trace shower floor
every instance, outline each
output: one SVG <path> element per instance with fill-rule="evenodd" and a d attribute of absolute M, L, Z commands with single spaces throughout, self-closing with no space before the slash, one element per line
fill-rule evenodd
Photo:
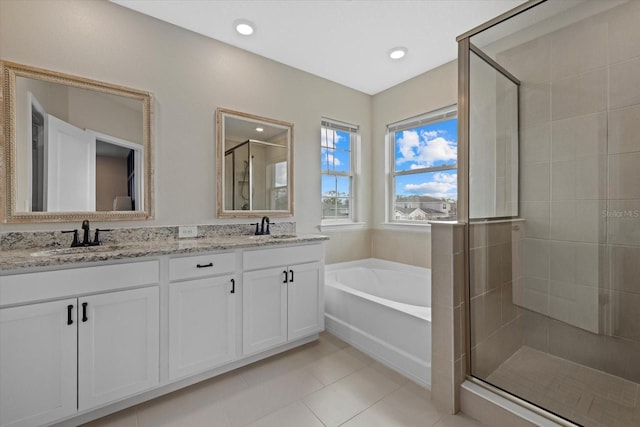
<path fill-rule="evenodd" d="M 586 427 L 640 427 L 640 384 L 635 383 L 525 346 L 520 349 L 488 376 L 487 381 L 516 395 Z"/>

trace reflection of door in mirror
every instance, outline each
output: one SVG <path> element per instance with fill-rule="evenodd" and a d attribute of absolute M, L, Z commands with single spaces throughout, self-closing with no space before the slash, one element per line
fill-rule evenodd
<path fill-rule="evenodd" d="M 87 132 L 51 115 L 47 115 L 47 124 L 44 150 L 46 161 L 44 165 L 44 186 L 46 197 L 42 204 L 44 211 L 94 211 L 96 203 L 96 141 Z"/>
<path fill-rule="evenodd" d="M 135 210 L 136 195 L 142 194 L 141 182 L 136 178 L 142 167 L 141 146 L 119 138 L 89 130 L 81 129 L 46 112 L 35 96 L 29 91 L 31 141 L 30 162 L 31 211 L 38 212 L 105 211 L 120 210 Z"/>
<path fill-rule="evenodd" d="M 135 211 L 144 210 L 144 162 L 143 139 L 141 122 L 142 108 L 141 103 L 124 97 L 42 80 L 23 77 L 16 77 L 16 170 L 16 210 L 23 212 L 58 212 Z"/>

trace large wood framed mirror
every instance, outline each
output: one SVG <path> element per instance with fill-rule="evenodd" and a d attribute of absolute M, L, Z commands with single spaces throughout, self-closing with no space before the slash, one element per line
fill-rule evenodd
<path fill-rule="evenodd" d="M 88 219 L 109 221 L 120 220 L 144 220 L 153 218 L 152 141 L 152 95 L 148 92 L 6 61 L 0 61 L 2 112 L 0 116 L 3 173 L 0 179 L 0 198 L 3 222 L 19 223 L 58 222 Z"/>
<path fill-rule="evenodd" d="M 252 218 L 266 215 L 272 217 L 287 217 L 293 215 L 293 124 L 283 121 L 225 109 L 220 107 L 216 111 L 217 138 L 217 216 L 221 218 Z"/>

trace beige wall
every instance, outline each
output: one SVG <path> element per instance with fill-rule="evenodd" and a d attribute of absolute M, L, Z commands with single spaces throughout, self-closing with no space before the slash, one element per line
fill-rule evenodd
<path fill-rule="evenodd" d="M 14 0 L 2 0 L 0 4 L 0 58 L 148 91 L 154 94 L 154 118 L 156 219 L 143 224 L 139 222 L 123 222 L 116 226 L 161 225 L 199 223 L 207 224 L 224 222 L 215 218 L 215 108 L 223 107 L 283 120 L 294 123 L 295 220 L 300 233 L 317 232 L 320 219 L 320 155 L 319 138 L 321 117 L 325 116 L 361 125 L 363 182 L 369 183 L 370 158 L 371 96 L 154 19 L 105 1 L 64 0 L 52 2 L 29 2 Z M 357 213 L 359 221 L 369 223 L 370 185 L 361 185 L 357 195 L 362 205 Z M 3 225 L 2 231 L 68 228 L 69 224 Z"/>
<path fill-rule="evenodd" d="M 387 124 L 456 103 L 457 91 L 457 69 L 454 61 L 371 97 L 359 92 L 106 2 L 68 0 L 38 3 L 9 0 L 0 2 L 0 58 L 149 91 L 155 95 L 154 119 L 156 219 L 145 224 L 152 225 L 226 222 L 215 218 L 215 107 L 223 107 L 294 122 L 295 216 L 299 233 L 317 232 L 320 220 L 319 125 L 322 115 L 360 125 L 361 132 L 359 183 L 356 192 L 356 220 L 366 225 L 362 230 L 327 232 L 333 238 L 327 245 L 327 261 L 338 262 L 375 256 L 425 267 L 430 267 L 430 231 L 401 231 L 383 228 L 386 208 L 383 191 L 370 191 L 386 187 L 385 174 L 371 172 L 385 170 L 385 137 Z M 68 228 L 68 225 L 34 224 L 30 225 L 1 225 L 4 231 Z M 27 15 L 34 25 L 29 28 L 19 24 Z M 138 222 L 122 222 L 118 226 L 139 226 Z"/>
<path fill-rule="evenodd" d="M 101 211 L 109 211 L 113 210 L 113 202 L 116 196 L 128 196 L 127 167 L 127 159 L 114 157 L 98 156 L 96 159 L 96 210 Z"/>
<path fill-rule="evenodd" d="M 372 193 L 372 253 L 374 257 L 403 262 L 423 267 L 431 267 L 431 234 L 428 228 L 421 230 L 412 227 L 406 231 L 400 231 L 396 228 L 385 228 L 384 222 L 387 209 L 384 190 L 388 184 L 388 177 L 382 171 L 388 170 L 385 142 L 387 125 L 392 123 L 457 103 L 457 61 L 452 61 L 375 95 L 373 99 L 372 140 L 372 170 L 377 172 L 371 174 L 371 187 L 378 190 Z"/>
<path fill-rule="evenodd" d="M 327 262 L 341 262 L 373 257 L 427 268 L 431 268 L 431 234 L 429 228 L 419 229 L 412 227 L 404 230 L 400 227 L 386 228 L 384 223 L 386 210 L 385 189 L 388 185 L 387 176 L 383 171 L 387 170 L 386 157 L 386 125 L 391 123 L 457 103 L 457 63 L 453 61 L 372 96 L 372 142 L 368 147 L 363 143 L 362 156 L 362 171 L 359 186 L 376 190 L 365 192 L 365 199 L 359 199 L 359 210 L 370 210 L 369 230 L 339 231 L 323 232 L 332 237 L 327 246 Z M 367 217 L 357 213 L 357 219 L 362 220 Z"/>
<path fill-rule="evenodd" d="M 358 230 L 351 230 L 323 231 L 323 234 L 329 235 L 330 239 L 325 245 L 326 251 L 325 262 L 328 264 L 358 260 L 372 257 L 371 247 L 372 248 L 370 229 L 360 229 Z"/>

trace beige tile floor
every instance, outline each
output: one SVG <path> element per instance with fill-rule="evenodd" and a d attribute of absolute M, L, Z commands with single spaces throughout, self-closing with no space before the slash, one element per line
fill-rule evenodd
<path fill-rule="evenodd" d="M 519 349 L 515 354 L 496 369 L 487 379 L 491 383 L 554 412 L 586 427 L 640 427 L 640 385 L 623 379 L 525 346 Z"/>
<path fill-rule="evenodd" d="M 320 427 L 324 426 L 369 427 L 480 427 L 479 423 L 463 414 L 449 415 L 439 410 L 430 399 L 430 392 L 327 333 L 322 333 L 319 340 L 295 349 L 109 416 L 84 425 L 88 427 L 196 427 L 200 426 L 213 427 Z"/>

